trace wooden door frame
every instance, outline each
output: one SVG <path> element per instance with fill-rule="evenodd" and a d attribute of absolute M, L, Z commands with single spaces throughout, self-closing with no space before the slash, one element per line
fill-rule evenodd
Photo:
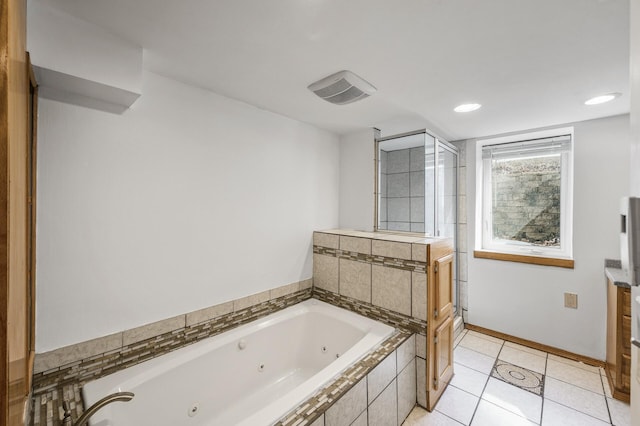
<path fill-rule="evenodd" d="M 28 291 L 29 299 L 27 329 L 29 359 L 27 365 L 27 389 L 30 393 L 32 385 L 33 370 L 35 354 L 35 320 L 36 298 L 36 227 L 37 173 L 37 135 L 38 113 L 38 86 L 29 52 L 27 52 L 27 69 L 30 93 L 29 92 L 28 113 L 29 137 L 27 163 L 28 195 L 27 204 L 28 228 L 27 241 L 28 257 L 27 261 L 28 273 Z"/>
<path fill-rule="evenodd" d="M 1 104 L 0 111 L 0 212 L 0 270 L 0 382 L 3 386 L 0 390 L 0 424 L 6 424 L 8 420 L 9 402 L 8 404 L 9 380 L 8 364 L 9 360 L 8 349 L 8 286 L 8 183 L 8 99 L 9 95 L 8 80 L 8 58 L 9 54 L 8 25 L 8 2 L 2 1 L 0 5 L 0 100 Z"/>
<path fill-rule="evenodd" d="M 28 276 L 33 266 L 32 249 L 34 222 L 29 222 L 34 211 L 28 195 L 34 188 L 31 176 L 35 177 L 35 172 L 29 172 L 33 166 L 32 151 L 35 147 L 35 122 L 37 115 L 37 91 L 30 68 L 26 51 L 26 0 L 2 0 L 0 4 L 0 212 L 0 294 L 0 408 L 0 424 L 22 425 L 28 407 L 33 361 L 33 282 Z"/>

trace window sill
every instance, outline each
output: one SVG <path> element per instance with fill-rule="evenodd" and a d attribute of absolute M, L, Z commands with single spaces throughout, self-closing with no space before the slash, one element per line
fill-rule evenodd
<path fill-rule="evenodd" d="M 574 268 L 574 259 L 566 259 L 538 256 L 534 256 L 517 254 L 482 250 L 474 250 L 474 258 L 480 258 L 515 262 L 540 265 L 549 266 L 560 267 L 572 269 Z"/>

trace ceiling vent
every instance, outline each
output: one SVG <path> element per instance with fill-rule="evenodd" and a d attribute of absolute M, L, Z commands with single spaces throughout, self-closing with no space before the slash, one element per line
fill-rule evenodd
<path fill-rule="evenodd" d="M 322 79 L 308 86 L 309 89 L 321 98 L 334 104 L 342 105 L 351 103 L 367 97 L 376 92 L 376 88 L 366 81 L 353 73 L 349 71 L 343 70 Z"/>

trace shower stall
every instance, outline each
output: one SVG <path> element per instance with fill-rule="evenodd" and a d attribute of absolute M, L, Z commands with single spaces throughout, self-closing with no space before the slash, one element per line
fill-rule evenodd
<path fill-rule="evenodd" d="M 421 130 L 385 137 L 378 137 L 375 142 L 376 148 L 375 219 L 375 231 L 385 231 L 418 233 L 422 235 L 449 237 L 453 239 L 455 253 L 454 280 L 454 313 L 459 315 L 459 293 L 457 264 L 457 199 L 458 151 L 456 147 L 437 137 L 427 130 Z"/>

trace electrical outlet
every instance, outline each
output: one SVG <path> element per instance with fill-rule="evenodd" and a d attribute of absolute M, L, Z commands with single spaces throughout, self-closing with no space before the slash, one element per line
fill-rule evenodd
<path fill-rule="evenodd" d="M 566 308 L 570 308 L 577 309 L 578 307 L 578 295 L 574 293 L 564 293 L 564 305 Z"/>

